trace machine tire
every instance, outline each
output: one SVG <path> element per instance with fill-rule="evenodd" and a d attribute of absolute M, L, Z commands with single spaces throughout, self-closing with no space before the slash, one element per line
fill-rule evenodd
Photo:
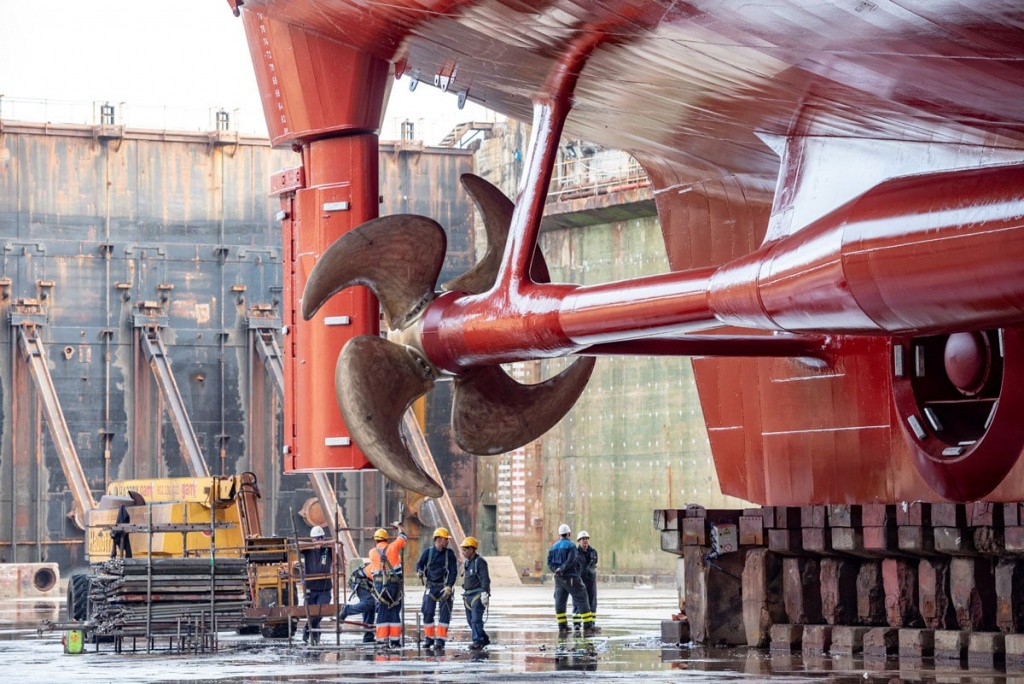
<path fill-rule="evenodd" d="M 89 597 L 90 579 L 89 575 L 82 574 L 72 575 L 68 583 L 67 590 L 67 612 L 69 620 L 78 621 L 84 621 L 88 619 L 89 615 Z"/>
<path fill-rule="evenodd" d="M 263 638 L 268 639 L 287 639 L 289 635 L 287 622 L 282 623 L 266 624 L 262 626 L 260 632 Z M 292 636 L 296 635 L 299 622 L 297 619 L 292 619 Z"/>

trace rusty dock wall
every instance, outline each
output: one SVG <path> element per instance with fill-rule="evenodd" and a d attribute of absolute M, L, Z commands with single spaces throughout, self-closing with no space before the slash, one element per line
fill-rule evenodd
<path fill-rule="evenodd" d="M 55 561 L 68 568 L 83 563 L 82 534 L 75 523 L 76 493 L 68 457 L 78 459 L 86 498 L 99 499 L 109 480 L 184 475 L 204 466 L 213 474 L 255 471 L 263 491 L 264 533 L 290 534 L 289 511 L 299 512 L 313 495 L 305 476 L 280 474 L 280 400 L 254 343 L 256 335 L 279 336 L 282 272 L 280 234 L 268 188 L 272 172 L 299 164 L 298 155 L 230 131 L 190 133 L 0 121 L 0 530 L 0 562 Z M 473 242 L 470 201 L 456 189 L 459 174 L 473 169 L 471 152 L 381 145 L 382 213 L 409 212 L 430 215 L 452 232 L 447 270 L 456 275 L 471 264 Z M 376 472 L 335 477 L 344 515 L 352 526 L 379 525 L 397 504 Z M 463 469 L 446 434 L 427 433 L 443 473 Z M 181 402 L 168 395 L 166 385 L 173 380 Z M 457 486 L 451 491 L 464 491 L 467 504 L 474 488 Z M 469 524 L 475 513 L 466 505 L 461 512 Z M 64 430 L 54 429 L 55 415 L 64 422 Z M 357 535 L 360 549 L 369 544 Z"/>

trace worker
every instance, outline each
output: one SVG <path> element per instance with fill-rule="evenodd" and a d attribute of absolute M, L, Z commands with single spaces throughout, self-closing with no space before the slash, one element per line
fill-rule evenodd
<path fill-rule="evenodd" d="M 463 598 L 467 621 L 470 628 L 472 637 L 471 650 L 480 651 L 491 642 L 484 629 L 483 614 L 488 609 L 491 588 L 488 565 L 485 559 L 478 554 L 478 541 L 472 536 L 465 538 L 461 545 L 465 559 L 463 567 L 464 571 Z"/>
<path fill-rule="evenodd" d="M 333 550 L 330 545 L 324 544 L 325 534 L 323 527 L 316 525 L 311 530 L 312 545 L 300 549 L 301 560 L 304 569 L 303 573 L 306 605 L 312 610 L 319 610 L 312 607 L 333 603 L 333 588 L 331 576 L 333 565 Z M 310 614 L 303 631 L 303 643 L 320 644 L 319 626 L 322 618 L 319 614 Z"/>
<path fill-rule="evenodd" d="M 433 544 L 422 552 L 416 566 L 417 575 L 426 587 L 422 602 L 422 611 L 425 636 L 425 648 L 443 650 L 447 639 L 453 604 L 453 590 L 458 574 L 458 562 L 454 550 L 449 548 L 450 535 L 446 528 L 438 527 L 433 534 Z M 435 614 L 437 623 L 435 627 Z"/>
<path fill-rule="evenodd" d="M 581 567 L 581 578 L 586 589 L 590 611 L 593 617 L 592 630 L 596 633 L 600 631 L 596 624 L 597 601 L 596 586 L 596 566 L 598 562 L 598 551 L 590 545 L 590 536 L 587 531 L 583 530 L 577 534 L 577 552 Z M 582 629 L 582 615 L 574 600 L 574 612 L 573 621 L 575 629 Z"/>
<path fill-rule="evenodd" d="M 115 560 L 120 549 L 123 558 L 132 558 L 132 552 L 129 533 L 126 531 L 116 531 L 111 533 L 113 543 L 110 558 Z M 115 525 L 127 525 L 131 523 L 131 518 L 124 504 L 121 504 L 115 521 Z"/>
<path fill-rule="evenodd" d="M 547 559 L 548 568 L 554 574 L 555 582 L 554 601 L 559 637 L 568 636 L 570 630 L 567 622 L 566 611 L 568 596 L 572 596 L 574 605 L 580 613 L 584 636 L 588 636 L 594 633 L 592 628 L 593 616 L 590 611 L 588 597 L 581 578 L 581 565 L 576 546 L 570 539 L 571 529 L 569 525 L 562 523 L 558 530 L 560 538 L 550 548 Z"/>
<path fill-rule="evenodd" d="M 359 566 L 351 574 L 348 582 L 351 593 L 358 599 L 357 603 L 346 604 L 341 610 L 340 619 L 344 620 L 350 615 L 362 614 L 363 626 L 368 629 L 363 634 L 363 643 L 375 643 L 375 632 L 371 629 L 375 623 L 376 603 L 373 584 L 371 577 L 371 564 L 368 562 Z"/>
<path fill-rule="evenodd" d="M 399 520 L 391 524 L 399 531 L 397 537 L 390 542 L 387 530 L 383 528 L 379 529 L 374 533 L 375 547 L 369 553 L 375 598 L 377 603 L 376 624 L 376 644 L 394 647 L 401 647 L 402 627 L 402 616 L 401 612 L 404 587 L 401 552 L 407 540 L 403 525 Z"/>

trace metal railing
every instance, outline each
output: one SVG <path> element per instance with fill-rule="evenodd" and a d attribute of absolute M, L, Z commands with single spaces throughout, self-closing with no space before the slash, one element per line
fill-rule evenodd
<path fill-rule="evenodd" d="M 85 101 L 4 97 L 0 94 L 0 118 L 18 121 L 86 125 L 124 126 L 128 128 L 182 131 L 230 131 L 264 137 L 268 135 L 263 113 L 234 108 L 145 105 L 104 100 Z"/>
<path fill-rule="evenodd" d="M 564 156 L 555 166 L 547 199 L 549 203 L 594 196 L 627 189 L 649 186 L 651 182 L 639 162 L 631 156 L 612 153 L 601 155 L 595 156 L 574 157 Z M 615 156 L 622 157 L 616 161 Z"/>

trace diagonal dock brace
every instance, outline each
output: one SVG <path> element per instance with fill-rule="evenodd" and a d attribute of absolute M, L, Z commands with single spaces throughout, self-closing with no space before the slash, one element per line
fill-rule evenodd
<path fill-rule="evenodd" d="M 44 412 L 52 440 L 57 450 L 59 459 L 74 500 L 74 506 L 70 518 L 79 529 L 85 530 L 85 513 L 95 508 L 96 504 L 93 498 L 69 430 L 46 360 L 43 342 L 39 337 L 37 324 L 28 322 L 22 323 L 15 322 L 20 349 L 28 366 Z"/>
<path fill-rule="evenodd" d="M 342 528 L 346 527 L 345 520 L 338 507 L 335 493 L 326 473 L 313 471 L 309 476 L 311 486 L 317 495 L 332 533 L 343 543 L 350 558 L 360 558 L 349 532 L 343 529 L 340 534 L 334 528 L 336 519 Z M 284 396 L 283 362 L 272 328 L 254 327 L 251 321 L 256 357 L 262 361 L 277 390 Z M 403 430 L 409 442 L 411 451 L 421 466 L 437 481 L 441 481 L 437 468 L 422 431 L 411 412 L 407 412 L 403 422 Z M 427 523 L 447 527 L 456 540 L 461 542 L 465 535 L 446 488 L 441 498 L 426 500 L 425 505 L 432 519 Z"/>
<path fill-rule="evenodd" d="M 170 366 L 158 327 L 152 326 L 140 330 L 139 339 L 143 353 L 150 366 L 164 401 L 184 458 L 193 477 L 208 477 L 210 472 L 184 405 L 182 398 Z"/>
<path fill-rule="evenodd" d="M 426 499 L 421 510 L 425 509 L 433 519 L 423 521 L 429 524 L 446 527 L 459 545 L 466 536 L 447 490 L 441 477 L 420 425 L 417 421 L 412 410 L 407 410 L 404 416 L 402 425 L 403 433 L 407 440 L 411 451 L 422 469 L 436 481 L 441 484 L 442 496 L 434 499 Z"/>

